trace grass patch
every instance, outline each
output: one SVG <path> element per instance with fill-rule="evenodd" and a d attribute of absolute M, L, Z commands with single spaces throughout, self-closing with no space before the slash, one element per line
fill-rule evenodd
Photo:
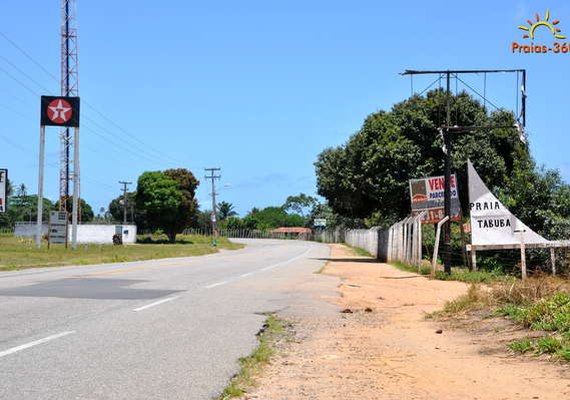
<path fill-rule="evenodd" d="M 225 238 L 220 239 L 217 248 L 212 247 L 208 237 L 197 235 L 179 235 L 180 242 L 173 244 L 137 244 L 121 246 L 114 246 L 110 244 L 80 244 L 76 250 L 67 249 L 62 245 L 52 245 L 50 249 L 44 244 L 41 249 L 37 249 L 34 240 L 30 239 L 16 238 L 11 235 L 0 235 L 0 270 L 17 270 L 35 267 L 46 267 L 70 265 L 84 265 L 146 260 L 163 258 L 196 256 L 214 253 L 221 249 L 226 249 L 230 250 L 242 248 L 243 245 L 231 242 Z"/>
<path fill-rule="evenodd" d="M 561 350 L 563 345 L 559 339 L 555 337 L 545 336 L 537 340 L 537 355 L 546 354 L 551 354 L 555 353 L 560 350 Z"/>
<path fill-rule="evenodd" d="M 415 266 L 399 261 L 394 261 L 389 264 L 391 265 L 402 271 L 414 273 L 419 273 L 420 275 L 429 276 L 431 271 L 429 267 L 425 266 L 421 266 L 419 272 L 417 266 Z"/>
<path fill-rule="evenodd" d="M 240 370 L 237 375 L 233 377 L 230 383 L 224 390 L 218 400 L 227 400 L 244 395 L 248 390 L 256 385 L 255 377 L 259 374 L 263 366 L 269 362 L 274 353 L 274 346 L 277 341 L 288 338 L 287 323 L 279 318 L 274 314 L 268 314 L 266 321 L 262 329 L 258 335 L 259 345 L 250 355 L 239 360 L 240 366 Z"/>
<path fill-rule="evenodd" d="M 506 276 L 498 271 L 470 271 L 463 267 L 453 267 L 450 275 L 442 271 L 436 271 L 435 279 L 446 281 L 459 281 L 467 283 L 492 283 L 503 280 L 514 279 L 511 277 Z M 419 273 L 420 275 L 429 276 L 431 272 L 431 267 L 425 266 L 421 266 L 418 272 L 418 267 L 398 261 L 395 261 L 390 264 L 400 270 L 415 273 Z"/>
<path fill-rule="evenodd" d="M 345 244 L 345 246 L 349 248 L 355 256 L 366 257 L 370 258 L 374 258 L 374 256 L 372 255 L 367 251 L 363 249 Z"/>
<path fill-rule="evenodd" d="M 430 314 L 431 317 L 440 316 L 449 316 L 471 311 L 486 309 L 490 311 L 488 315 L 505 317 L 531 331 L 535 331 L 534 338 L 525 337 L 515 340 L 508 344 L 508 348 L 515 353 L 522 354 L 532 352 L 536 355 L 551 355 L 553 359 L 570 362 L 570 296 L 569 283 L 559 278 L 547 276 L 536 276 L 523 281 L 511 277 L 497 280 L 491 280 L 490 286 L 477 283 L 472 284 L 467 293 L 446 304 L 443 310 Z"/>
<path fill-rule="evenodd" d="M 460 296 L 454 300 L 447 302 L 442 310 L 427 315 L 428 318 L 451 316 L 470 311 L 483 309 L 489 305 L 491 300 L 488 291 L 482 288 L 480 284 L 474 283 L 470 285 L 470 286 L 466 294 Z"/>
<path fill-rule="evenodd" d="M 509 349 L 516 353 L 518 353 L 523 354 L 534 350 L 534 344 L 533 342 L 530 338 L 526 337 L 514 341 L 510 343 L 507 345 Z"/>

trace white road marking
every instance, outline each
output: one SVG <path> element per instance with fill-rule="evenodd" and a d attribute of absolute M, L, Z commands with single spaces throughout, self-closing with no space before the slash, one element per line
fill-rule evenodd
<path fill-rule="evenodd" d="M 222 282 L 218 282 L 210 285 L 205 286 L 206 289 L 209 289 L 226 284 L 229 282 L 227 281 L 220 281 Z"/>
<path fill-rule="evenodd" d="M 271 265 L 260 269 L 262 271 L 268 271 L 277 267 L 281 266 L 286 265 L 293 262 L 298 260 L 299 259 L 304 257 L 308 252 L 312 250 L 312 248 L 310 248 L 306 250 L 306 251 L 299 255 L 286 261 Z"/>
<path fill-rule="evenodd" d="M 203 288 L 209 289 L 229 283 L 236 280 L 240 278 L 245 278 L 253 275 L 257 272 L 262 271 L 268 271 L 277 267 L 289 264 L 303 258 L 306 254 L 312 250 L 312 247 L 311 247 L 301 254 L 292 258 L 288 260 L 284 261 L 253 271 L 239 275 L 239 277 L 223 281 L 208 285 Z"/>
<path fill-rule="evenodd" d="M 49 342 L 50 341 L 75 333 L 75 331 L 68 331 L 52 335 L 45 338 L 41 339 L 22 345 L 0 352 L 0 358 L 32 347 Z"/>
<path fill-rule="evenodd" d="M 161 304 L 172 301 L 178 298 L 178 296 L 173 296 L 175 297 L 172 297 L 160 300 L 132 310 L 135 312 L 137 312 L 145 310 L 149 308 L 154 307 Z"/>

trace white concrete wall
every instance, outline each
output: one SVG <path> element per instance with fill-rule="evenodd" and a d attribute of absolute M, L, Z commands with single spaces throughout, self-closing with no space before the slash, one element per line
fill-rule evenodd
<path fill-rule="evenodd" d="M 347 230 L 345 234 L 345 243 L 351 246 L 360 248 L 365 250 L 375 257 L 379 256 L 378 255 L 378 229 L 373 228 L 368 230 Z"/>
<path fill-rule="evenodd" d="M 35 237 L 37 231 L 36 226 L 35 224 L 29 224 L 25 223 L 27 224 L 18 224 L 15 226 L 14 235 L 15 237 L 24 238 L 31 238 Z M 42 234 L 47 234 L 48 230 L 48 226 L 43 224 L 42 229 Z"/>
<path fill-rule="evenodd" d="M 123 243 L 127 244 L 136 242 L 137 229 L 136 225 L 110 225 L 88 224 L 78 225 L 78 243 L 89 243 L 112 244 L 112 238 L 116 231 L 117 227 L 122 227 L 122 231 Z M 17 237 L 26 237 L 30 238 L 35 237 L 36 231 L 36 225 L 21 224 L 16 225 L 14 235 Z M 72 231 L 71 226 L 69 226 L 68 235 L 68 240 L 71 242 Z M 42 230 L 43 234 L 47 233 L 48 229 L 47 225 L 43 225 Z"/>

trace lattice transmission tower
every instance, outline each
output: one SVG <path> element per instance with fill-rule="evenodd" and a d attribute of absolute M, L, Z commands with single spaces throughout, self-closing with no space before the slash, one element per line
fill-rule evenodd
<path fill-rule="evenodd" d="M 60 87 L 62 96 L 79 96 L 78 61 L 77 27 L 76 24 L 76 0 L 61 0 L 61 80 Z M 61 152 L 60 157 L 60 200 L 59 205 L 60 211 L 67 211 L 67 202 L 70 192 L 70 181 L 72 181 L 73 173 L 71 169 L 73 164 L 70 155 L 72 147 L 72 136 L 69 128 L 65 128 L 60 133 Z"/>

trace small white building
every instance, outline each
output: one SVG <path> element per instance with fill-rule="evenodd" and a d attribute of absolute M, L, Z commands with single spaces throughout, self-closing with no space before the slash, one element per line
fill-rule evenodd
<path fill-rule="evenodd" d="M 114 225 L 92 224 L 78 224 L 77 239 L 78 243 L 86 243 L 113 244 L 113 235 L 118 234 L 122 235 L 122 240 L 124 244 L 136 243 L 137 229 L 137 225 Z M 35 238 L 37 230 L 37 225 L 33 223 L 23 222 L 16 223 L 14 237 Z M 42 227 L 42 234 L 47 234 L 49 225 L 45 224 Z M 68 228 L 68 239 L 71 243 L 72 231 L 71 224 Z"/>

